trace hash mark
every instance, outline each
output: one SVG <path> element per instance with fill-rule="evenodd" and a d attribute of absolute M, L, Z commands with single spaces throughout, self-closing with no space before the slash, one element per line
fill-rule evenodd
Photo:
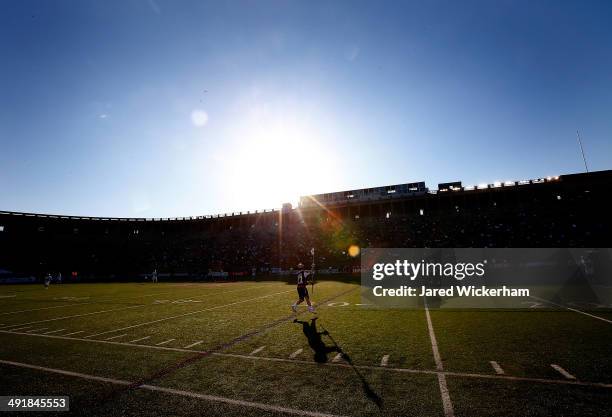
<path fill-rule="evenodd" d="M 67 329 L 58 329 L 60 330 L 56 330 L 43 333 L 43 334 L 47 335 L 45 334 L 50 334 L 60 332 L 65 330 Z"/>
<path fill-rule="evenodd" d="M 293 359 L 295 358 L 299 355 L 300 355 L 303 350 L 302 348 L 301 348 L 297 350 L 290 355 L 289 358 Z"/>
<path fill-rule="evenodd" d="M 132 340 L 127 343 L 132 343 L 148 339 L 152 336 L 147 336 L 145 337 L 140 338 L 133 340 Z"/>
<path fill-rule="evenodd" d="M 493 368 L 497 374 L 501 375 L 505 374 L 504 370 L 501 367 L 496 361 L 490 361 L 490 363 Z"/>
<path fill-rule="evenodd" d="M 45 327 L 45 328 L 36 329 L 30 330 L 27 331 L 27 333 L 37 332 L 39 331 L 49 329 Z"/>
<path fill-rule="evenodd" d="M 119 335 L 107 338 L 104 340 L 111 340 L 119 338 L 126 336 L 128 335 L 126 334 L 121 334 L 123 335 Z"/>
<path fill-rule="evenodd" d="M 567 379 L 571 380 L 575 380 L 577 378 L 571 374 L 564 369 L 560 366 L 556 364 L 551 364 L 551 367 L 561 374 L 562 375 Z"/>
<path fill-rule="evenodd" d="M 204 342 L 202 341 L 198 341 L 196 342 L 191 344 L 184 347 L 186 349 L 188 349 L 196 346 L 201 344 L 202 343 Z"/>
<path fill-rule="evenodd" d="M 384 367 L 388 365 L 389 355 L 384 355 L 381 360 L 380 366 L 382 366 Z"/>
<path fill-rule="evenodd" d="M 258 353 L 262 351 L 266 346 L 262 346 L 252 351 L 249 356 L 253 356 Z"/>

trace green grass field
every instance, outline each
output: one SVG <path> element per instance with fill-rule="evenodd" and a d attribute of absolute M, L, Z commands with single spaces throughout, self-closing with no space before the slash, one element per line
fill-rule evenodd
<path fill-rule="evenodd" d="M 228 283 L 62 284 L 46 290 L 40 285 L 0 286 L 0 395 L 70 395 L 72 415 L 160 416 L 164 415 L 249 416 L 297 415 L 312 416 L 609 416 L 612 409 L 612 315 L 608 312 L 591 312 L 595 317 L 564 309 L 500 311 L 400 309 L 386 310 L 362 306 L 358 283 L 322 281 L 315 286 L 316 316 L 301 308 L 296 317 L 288 307 L 296 297 L 295 286 L 272 281 Z"/>

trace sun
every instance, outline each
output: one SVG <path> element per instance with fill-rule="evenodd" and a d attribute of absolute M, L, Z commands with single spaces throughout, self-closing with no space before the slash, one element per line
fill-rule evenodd
<path fill-rule="evenodd" d="M 332 179 L 337 178 L 336 164 L 333 157 L 333 152 L 326 150 L 320 136 L 315 128 L 299 122 L 295 117 L 275 117 L 268 115 L 262 120 L 257 120 L 242 132 L 243 136 L 238 140 L 231 159 L 230 174 L 228 178 L 230 189 L 240 190 L 240 203 L 236 206 L 243 207 L 248 206 L 256 208 L 278 208 L 282 203 L 289 202 L 296 205 L 301 195 L 324 191 L 333 187 Z"/>

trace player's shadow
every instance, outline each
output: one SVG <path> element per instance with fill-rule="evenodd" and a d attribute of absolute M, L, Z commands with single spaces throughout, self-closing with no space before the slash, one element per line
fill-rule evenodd
<path fill-rule="evenodd" d="M 295 318 L 294 323 L 298 323 L 302 325 L 302 331 L 307 338 L 309 345 L 314 352 L 314 360 L 318 363 L 324 363 L 328 362 L 327 353 L 336 352 L 341 354 L 343 359 L 353 370 L 361 382 L 364 392 L 368 398 L 381 408 L 383 404 L 382 399 L 372 388 L 366 379 L 354 365 L 350 356 L 345 352 L 341 348 L 327 330 L 317 331 L 316 322 L 317 318 L 313 318 L 310 322 L 306 321 L 301 321 Z M 333 346 L 327 346 L 322 339 L 323 335 L 328 336 L 333 343 Z"/>
<path fill-rule="evenodd" d="M 327 354 L 333 352 L 340 352 L 337 346 L 327 346 L 322 339 L 322 335 L 328 335 L 327 331 L 318 332 L 316 326 L 316 322 L 317 318 L 313 318 L 310 322 L 306 321 L 301 321 L 295 318 L 294 323 L 298 323 L 302 325 L 302 330 L 308 341 L 309 346 L 313 350 L 315 363 L 326 363 L 328 360 Z"/>

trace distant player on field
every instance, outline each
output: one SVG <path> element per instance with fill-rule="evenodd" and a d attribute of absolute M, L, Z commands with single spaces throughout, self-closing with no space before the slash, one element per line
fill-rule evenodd
<path fill-rule="evenodd" d="M 52 279 L 51 273 L 47 273 L 47 274 L 44 279 L 44 283 L 45 289 L 48 289 Z"/>
<path fill-rule="evenodd" d="M 297 290 L 299 298 L 291 307 L 294 312 L 297 312 L 297 305 L 301 304 L 305 299 L 308 306 L 308 311 L 314 313 L 315 311 L 313 306 L 312 306 L 307 288 L 307 285 L 309 281 L 308 277 L 311 276 L 311 271 L 304 270 L 304 265 L 301 263 L 298 264 L 297 283 Z"/>
<path fill-rule="evenodd" d="M 158 282 L 158 278 L 157 269 L 154 269 L 154 270 L 151 277 L 153 283 L 157 283 Z"/>

